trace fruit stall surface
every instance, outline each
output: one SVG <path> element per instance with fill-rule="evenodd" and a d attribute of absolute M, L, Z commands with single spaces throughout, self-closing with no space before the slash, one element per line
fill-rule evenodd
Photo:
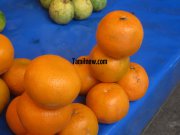
<path fill-rule="evenodd" d="M 79 21 L 74 20 L 67 25 L 59 25 L 52 22 L 48 15 L 47 11 L 40 6 L 39 0 L 0 0 L 0 9 L 5 13 L 7 20 L 7 26 L 3 33 L 10 38 L 14 46 L 16 58 L 23 57 L 32 59 L 43 54 L 56 54 L 65 57 L 70 61 L 74 58 L 84 55 L 88 55 L 90 51 L 96 43 L 95 36 L 96 29 L 99 22 L 106 14 L 114 10 L 125 10 L 134 13 L 139 18 L 143 25 L 145 34 L 142 46 L 140 50 L 136 54 L 131 57 L 131 61 L 141 64 L 146 70 L 149 76 L 150 82 L 149 88 L 145 96 L 140 100 L 130 103 L 130 109 L 128 115 L 120 121 L 114 124 L 107 125 L 103 124 L 100 124 L 99 135 L 137 135 L 141 133 L 146 126 L 180 80 L 180 5 L 180 1 L 176 0 L 153 0 L 149 1 L 137 0 L 109 0 L 106 8 L 100 12 L 94 13 L 87 20 Z M 0 135 L 10 135 L 12 134 L 5 121 L 5 111 L 0 117 Z M 79 97 L 77 101 L 83 101 L 84 97 Z"/>

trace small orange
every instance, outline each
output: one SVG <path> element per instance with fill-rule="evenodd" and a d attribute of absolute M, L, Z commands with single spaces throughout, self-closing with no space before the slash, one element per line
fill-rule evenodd
<path fill-rule="evenodd" d="M 70 62 L 63 58 L 59 56 L 53 55 L 44 55 L 38 57 L 31 61 L 28 67 L 27 68 L 24 79 L 24 86 L 27 93 L 32 99 L 40 105 L 46 108 L 56 108 L 64 106 L 71 103 L 78 95 L 80 90 L 81 84 L 80 78 L 79 77 L 74 67 Z"/>
<path fill-rule="evenodd" d="M 105 55 L 98 46 L 95 46 L 91 52 L 90 55 L 90 59 L 95 60 L 107 60 L 107 64 L 91 64 L 90 67 L 92 73 L 95 78 L 102 82 L 115 82 L 119 81 L 122 76 L 128 71 L 129 63 L 129 57 L 125 57 L 120 59 L 115 59 L 111 57 Z"/>
<path fill-rule="evenodd" d="M 90 89 L 91 88 L 99 82 L 99 81 L 95 79 L 92 75 L 90 71 L 89 65 L 87 64 L 75 64 L 74 66 L 80 78 L 81 82 L 81 87 L 80 94 L 83 95 L 87 94 L 87 93 Z M 89 59 L 88 56 L 82 56 L 77 59 L 79 60 L 85 60 L 83 59 L 87 60 Z"/>
<path fill-rule="evenodd" d="M 86 106 L 82 104 L 76 103 L 75 103 L 71 105 L 72 109 L 72 114 L 71 119 L 67 126 L 61 131 L 59 135 L 97 135 L 98 133 L 98 123 L 97 119 L 95 115 L 92 111 L 91 109 L 90 109 Z"/>
<path fill-rule="evenodd" d="M 0 35 L 0 75 L 7 71 L 10 67 L 13 61 L 14 55 L 14 49 L 10 40 L 5 36 L 1 34 Z"/>
<path fill-rule="evenodd" d="M 72 110 L 70 106 L 66 106 L 58 109 L 52 110 L 54 109 L 48 110 L 50 109 L 44 109 L 39 106 L 25 93 L 23 93 L 20 97 L 18 102 L 17 105 L 17 112 L 20 119 L 22 123 L 29 133 L 37 135 L 49 135 L 53 134 L 58 133 L 64 128 L 69 121 L 71 117 L 71 114 Z"/>
<path fill-rule="evenodd" d="M 10 98 L 10 95 L 8 87 L 5 82 L 1 79 L 0 80 L 0 115 L 1 113 L 5 107 L 7 105 Z"/>
<path fill-rule="evenodd" d="M 100 22 L 97 29 L 96 37 L 98 46 L 104 51 L 104 53 L 114 58 L 116 58 L 118 59 L 122 57 L 125 57 L 133 55 L 134 53 L 138 51 L 141 45 L 143 38 L 144 33 L 143 32 L 143 28 L 141 23 L 136 16 L 128 12 L 120 10 L 116 10 L 118 11 L 114 11 L 106 15 Z"/>
<path fill-rule="evenodd" d="M 17 103 L 19 99 L 19 97 L 16 97 L 16 98 L 12 100 L 8 107 L 6 114 L 6 120 L 9 127 L 12 131 L 14 134 L 19 135 L 24 135 L 26 134 L 26 130 L 23 126 L 18 116 L 17 111 Z"/>
<path fill-rule="evenodd" d="M 149 82 L 148 76 L 144 68 L 138 64 L 136 63 L 130 63 L 130 65 L 128 73 L 118 82 L 125 91 L 126 92 L 128 96 L 130 101 L 134 101 L 139 99 L 143 97 L 145 94 L 148 88 Z"/>
<path fill-rule="evenodd" d="M 27 67 L 30 62 L 30 60 L 25 58 L 19 58 L 15 59 L 12 65 L 8 71 L 3 75 L 3 79 L 7 84 L 13 94 L 17 96 L 17 95 L 21 95 L 24 91 L 24 85 L 23 87 L 24 81 L 24 75 Z"/>
<path fill-rule="evenodd" d="M 129 108 L 129 101 L 127 96 L 123 89 L 118 84 L 114 83 L 100 83 L 92 88 L 89 92 L 86 98 L 86 102 L 87 106 L 91 108 L 94 112 L 99 122 L 109 124 L 113 123 L 120 120 L 124 117 L 125 117 L 128 112 Z"/>

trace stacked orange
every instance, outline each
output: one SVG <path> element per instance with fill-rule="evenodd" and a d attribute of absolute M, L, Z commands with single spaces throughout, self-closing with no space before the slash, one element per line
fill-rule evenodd
<path fill-rule="evenodd" d="M 133 14 L 123 11 L 114 11 L 105 16 L 100 22 L 98 26 L 96 34 L 97 44 L 92 50 L 89 56 L 90 59 L 95 60 L 107 60 L 107 64 L 93 64 L 89 65 L 89 70 L 88 72 L 95 78 L 90 80 L 98 80 L 99 82 L 98 84 L 92 83 L 86 90 L 87 97 L 86 98 L 86 102 L 87 106 L 93 110 L 97 117 L 99 122 L 108 124 L 118 121 L 124 117 L 128 113 L 129 107 L 129 101 L 133 101 L 137 100 L 141 98 L 145 95 L 149 83 L 148 76 L 146 72 L 143 67 L 136 63 L 130 63 L 130 57 L 139 50 L 143 39 L 143 28 L 141 22 Z M 83 83 L 87 83 L 87 75 L 80 78 L 82 78 Z M 79 72 L 80 76 L 82 76 L 82 72 Z"/>
<path fill-rule="evenodd" d="M 80 134 L 90 134 L 95 135 L 98 131 L 98 124 L 97 119 L 94 113 L 87 107 L 81 104 L 72 104 L 73 100 L 78 96 L 81 86 L 81 83 L 78 75 L 73 65 L 62 57 L 55 55 L 44 55 L 38 57 L 34 59 L 30 62 L 25 61 L 24 63 L 29 63 L 24 74 L 23 86 L 21 86 L 25 91 L 23 94 L 13 100 L 9 106 L 6 115 L 7 122 L 12 131 L 16 134 L 44 135 L 52 135 L 56 134 L 69 135 L 69 133 L 73 135 Z M 12 73 L 13 65 L 6 73 L 3 78 L 8 78 L 9 74 Z M 9 82 L 9 78 L 5 80 Z"/>
<path fill-rule="evenodd" d="M 0 69 L 3 80 L 0 80 L 0 89 L 1 87 L 0 96 L 0 111 L 2 111 L 5 106 L 8 102 L 10 94 L 9 93 L 9 89 L 12 94 L 17 97 L 11 101 L 8 107 L 6 114 L 6 119 L 9 126 L 13 133 L 19 135 L 24 135 L 28 134 L 33 135 L 48 135 L 61 134 L 65 135 L 72 134 L 90 134 L 95 135 L 98 131 L 98 124 L 97 119 L 94 113 L 87 107 L 81 104 L 72 104 L 72 101 L 78 96 L 80 89 L 81 85 L 80 80 L 73 65 L 69 62 L 63 58 L 55 55 L 46 55 L 38 57 L 31 61 L 29 59 L 21 58 L 14 59 L 14 49 L 9 39 L 3 35 L 0 35 L 0 58 L 1 64 Z"/>

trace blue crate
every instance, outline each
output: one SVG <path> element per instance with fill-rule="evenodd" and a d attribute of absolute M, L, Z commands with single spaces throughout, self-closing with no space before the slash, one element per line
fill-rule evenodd
<path fill-rule="evenodd" d="M 37 0 L 0 0 L 0 9 L 5 12 L 7 19 L 7 26 L 3 34 L 7 35 L 11 39 L 15 49 L 15 57 L 25 57 L 31 59 L 43 54 L 54 54 L 61 55 L 72 62 L 72 58 L 76 58 L 82 55 L 88 55 L 93 46 L 96 44 L 95 35 L 98 22 L 109 12 L 115 10 L 124 10 L 135 13 L 135 14 L 142 22 L 144 29 L 145 35 L 141 49 L 135 55 L 131 57 L 131 61 L 139 63 L 146 69 L 150 79 L 150 85 L 146 95 L 140 100 L 135 102 L 131 102 L 130 106 L 130 110 L 127 116 L 119 122 L 110 125 L 100 124 L 99 135 L 139 135 L 168 96 L 180 80 L 180 0 L 153 0 L 149 1 L 137 0 L 109 0 L 107 6 L 103 11 L 93 14 L 89 19 L 82 21 L 73 21 L 69 24 L 64 26 L 53 23 L 48 15 L 48 11 L 42 8 Z M 10 135 L 12 134 L 8 128 L 5 119 L 5 113 L 3 113 L 0 118 L 0 135 Z M 79 98 L 78 100 L 83 100 L 83 98 Z"/>

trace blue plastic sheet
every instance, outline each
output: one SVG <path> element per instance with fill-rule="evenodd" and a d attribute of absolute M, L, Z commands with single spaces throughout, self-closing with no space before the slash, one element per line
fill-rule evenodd
<path fill-rule="evenodd" d="M 99 135 L 137 135 L 141 133 L 144 128 L 148 123 L 180 80 L 180 0 L 153 0 L 149 1 L 139 0 L 108 0 L 108 5 L 103 11 L 93 14 L 89 19 L 82 21 L 73 21 L 69 24 L 64 26 L 53 23 L 50 19 L 46 10 L 41 7 L 38 0 L 0 0 L 0 9 L 5 12 L 7 19 L 7 26 L 3 34 L 7 35 L 12 41 L 16 52 L 15 56 L 18 57 L 34 58 L 37 56 L 44 54 L 55 54 L 60 55 L 72 61 L 72 58 L 76 58 L 82 55 L 88 55 L 93 46 L 96 44 L 95 35 L 98 22 L 109 12 L 115 10 L 124 10 L 135 13 L 135 14 L 141 21 L 143 25 L 145 34 L 141 49 L 135 55 L 131 57 L 131 61 L 139 63 L 146 69 L 150 79 L 150 85 L 146 95 L 140 100 L 135 102 L 131 102 L 128 115 L 120 121 L 114 124 L 108 125 L 100 124 Z M 10 135 L 12 134 L 8 128 L 5 119 L 5 112 L 0 117 L 0 135 Z M 84 99 L 81 98 L 77 100 Z"/>

